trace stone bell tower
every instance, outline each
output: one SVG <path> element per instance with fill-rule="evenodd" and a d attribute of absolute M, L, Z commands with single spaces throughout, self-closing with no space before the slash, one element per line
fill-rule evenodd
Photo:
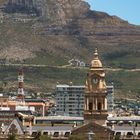
<path fill-rule="evenodd" d="M 91 119 L 98 120 L 105 120 L 107 116 L 107 92 L 105 80 L 105 73 L 101 62 L 98 57 L 98 52 L 96 48 L 94 54 L 92 62 L 91 63 L 89 71 L 87 75 L 86 83 L 85 94 L 85 103 L 84 116 L 85 120 Z"/>

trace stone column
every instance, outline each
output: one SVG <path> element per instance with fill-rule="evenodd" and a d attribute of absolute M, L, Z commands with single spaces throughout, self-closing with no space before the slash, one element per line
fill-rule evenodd
<path fill-rule="evenodd" d="M 105 97 L 102 98 L 102 102 L 103 106 L 102 104 L 102 110 L 105 110 Z"/>
<path fill-rule="evenodd" d="M 89 98 L 87 96 L 87 110 L 89 110 Z"/>
<path fill-rule="evenodd" d="M 101 110 L 103 110 L 103 97 L 101 97 Z"/>
<path fill-rule="evenodd" d="M 97 110 L 97 97 L 95 97 L 95 110 Z"/>
<path fill-rule="evenodd" d="M 105 98 L 107 97 L 104 97 L 104 111 L 105 109 Z"/>
<path fill-rule="evenodd" d="M 107 98 L 105 96 L 105 110 L 107 110 Z"/>
<path fill-rule="evenodd" d="M 94 98 L 93 96 L 92 102 L 93 102 L 92 106 L 92 110 L 94 110 L 95 105 L 94 102 Z"/>
<path fill-rule="evenodd" d="M 84 105 L 85 109 L 83 110 L 87 110 L 87 97 L 85 97 L 85 107 Z"/>
<path fill-rule="evenodd" d="M 42 110 L 43 108 L 42 112 L 43 110 L 42 114 L 44 118 L 45 115 L 45 106 L 44 108 L 45 105 L 43 103 L 43 107 Z"/>

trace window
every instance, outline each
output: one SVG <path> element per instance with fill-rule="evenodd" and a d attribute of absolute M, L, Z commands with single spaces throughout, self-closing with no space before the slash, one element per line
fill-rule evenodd
<path fill-rule="evenodd" d="M 66 132 L 64 136 L 65 137 L 69 137 L 70 136 L 70 132 Z"/>
<path fill-rule="evenodd" d="M 93 105 L 92 103 L 89 103 L 89 110 L 92 111 L 93 107 L 92 109 Z"/>
<path fill-rule="evenodd" d="M 121 136 L 121 132 L 116 132 L 117 137 L 118 136 Z"/>
<path fill-rule="evenodd" d="M 44 132 L 43 135 L 48 135 L 48 132 Z"/>
<path fill-rule="evenodd" d="M 37 136 L 38 133 L 36 132 L 32 132 L 32 136 L 35 137 L 33 136 Z"/>
<path fill-rule="evenodd" d="M 53 134 L 54 137 L 59 137 L 59 132 L 54 132 L 54 136 Z"/>
<path fill-rule="evenodd" d="M 132 132 L 128 132 L 127 135 L 127 137 L 132 137 L 133 135 L 133 133 Z"/>

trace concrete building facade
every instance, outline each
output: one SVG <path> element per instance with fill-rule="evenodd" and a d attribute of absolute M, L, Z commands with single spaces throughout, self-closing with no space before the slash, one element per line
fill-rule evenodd
<path fill-rule="evenodd" d="M 83 116 L 84 110 L 84 106 L 85 90 L 85 86 L 83 85 L 79 86 L 73 85 L 74 86 L 66 85 L 57 85 L 56 88 L 56 114 L 59 115 L 77 116 Z M 112 112 L 113 110 L 113 101 L 114 87 L 112 84 L 111 86 L 107 86 L 107 93 L 108 91 L 107 98 L 107 110 L 108 112 Z"/>
<path fill-rule="evenodd" d="M 107 127 L 111 129 L 113 132 L 114 130 L 114 133 L 115 137 L 119 137 L 119 139 L 135 139 L 139 140 L 140 138 L 140 116 L 108 116 L 107 121 Z"/>
<path fill-rule="evenodd" d="M 83 116 L 84 100 L 84 94 L 85 86 L 81 86 L 65 85 L 57 85 L 56 88 L 56 103 L 57 105 L 56 110 L 56 114 L 59 115 L 78 116 Z"/>
<path fill-rule="evenodd" d="M 113 112 L 114 108 L 114 85 L 108 85 L 107 88 L 107 94 L 108 92 L 107 97 L 107 111 L 109 112 Z"/>

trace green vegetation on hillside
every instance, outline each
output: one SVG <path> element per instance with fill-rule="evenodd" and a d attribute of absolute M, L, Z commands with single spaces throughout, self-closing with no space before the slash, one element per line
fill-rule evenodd
<path fill-rule="evenodd" d="M 68 68 L 48 67 L 39 67 L 27 66 L 29 67 L 24 67 L 25 81 L 25 89 L 26 91 L 41 92 L 53 92 L 58 81 L 61 84 L 68 84 L 72 81 L 74 85 L 84 85 L 85 83 L 86 77 L 88 70 L 88 68 Z M 135 97 L 135 95 L 136 95 L 140 94 L 140 90 L 139 86 L 140 80 L 139 74 L 140 76 L 140 71 L 127 71 L 123 70 L 117 71 L 113 71 L 107 70 L 106 73 L 106 79 L 107 85 L 110 85 L 113 81 L 115 88 L 115 96 L 120 96 Z M 0 78 L 1 80 L 0 85 L 3 86 L 4 90 L 9 91 L 17 91 L 17 82 L 18 68 L 20 67 L 14 66 L 8 66 L 10 67 L 4 66 L 6 67 L 0 67 Z"/>
<path fill-rule="evenodd" d="M 120 67 L 126 69 L 124 68 L 128 69 L 135 68 L 140 68 L 140 62 L 139 64 L 140 60 L 140 53 L 136 48 L 132 50 L 130 48 L 124 49 L 123 47 L 122 45 L 122 47 L 123 49 L 122 49 L 115 51 L 112 50 L 112 51 L 108 53 L 107 51 L 104 55 L 103 53 L 105 59 L 109 64 L 110 66 L 115 67 Z"/>
<path fill-rule="evenodd" d="M 114 16 L 110 16 L 105 13 L 94 11 L 90 11 L 87 4 L 77 5 L 79 3 L 73 3 L 68 10 L 69 1 L 61 5 L 56 1 L 52 4 L 51 0 L 46 1 L 47 9 L 48 13 L 46 13 L 47 16 L 51 14 L 55 16 L 45 17 L 51 20 L 40 20 L 40 17 L 37 17 L 20 13 L 6 13 L 1 7 L 0 14 L 2 15 L 0 21 L 0 64 L 3 60 L 8 64 L 28 64 L 28 67 L 24 67 L 25 75 L 25 89 L 35 92 L 44 92 L 53 91 L 57 82 L 64 84 L 69 84 L 72 80 L 73 84 L 84 85 L 88 68 L 71 68 L 59 67 L 61 66 L 68 65 L 68 61 L 72 59 L 77 59 L 83 61 L 88 65 L 91 60 L 92 60 L 94 49 L 98 48 L 100 57 L 105 67 L 116 68 L 120 68 L 125 69 L 120 71 L 107 71 L 107 83 L 114 83 L 116 93 L 126 95 L 140 94 L 140 90 L 139 86 L 140 80 L 139 71 L 125 71 L 128 69 L 140 68 L 140 37 L 140 27 L 138 26 L 132 25 Z M 2 92 L 17 91 L 17 80 L 18 66 L 0 66 L 0 91 Z M 0 6 L 3 7 L 5 0 L 0 0 Z M 89 14 L 87 16 L 81 8 L 83 5 L 82 9 L 86 9 L 89 11 L 84 11 Z M 54 12 L 54 8 L 61 12 Z M 76 11 L 72 11 L 76 6 Z M 46 65 L 44 67 L 39 65 Z M 32 65 L 38 65 L 36 67 Z"/>

